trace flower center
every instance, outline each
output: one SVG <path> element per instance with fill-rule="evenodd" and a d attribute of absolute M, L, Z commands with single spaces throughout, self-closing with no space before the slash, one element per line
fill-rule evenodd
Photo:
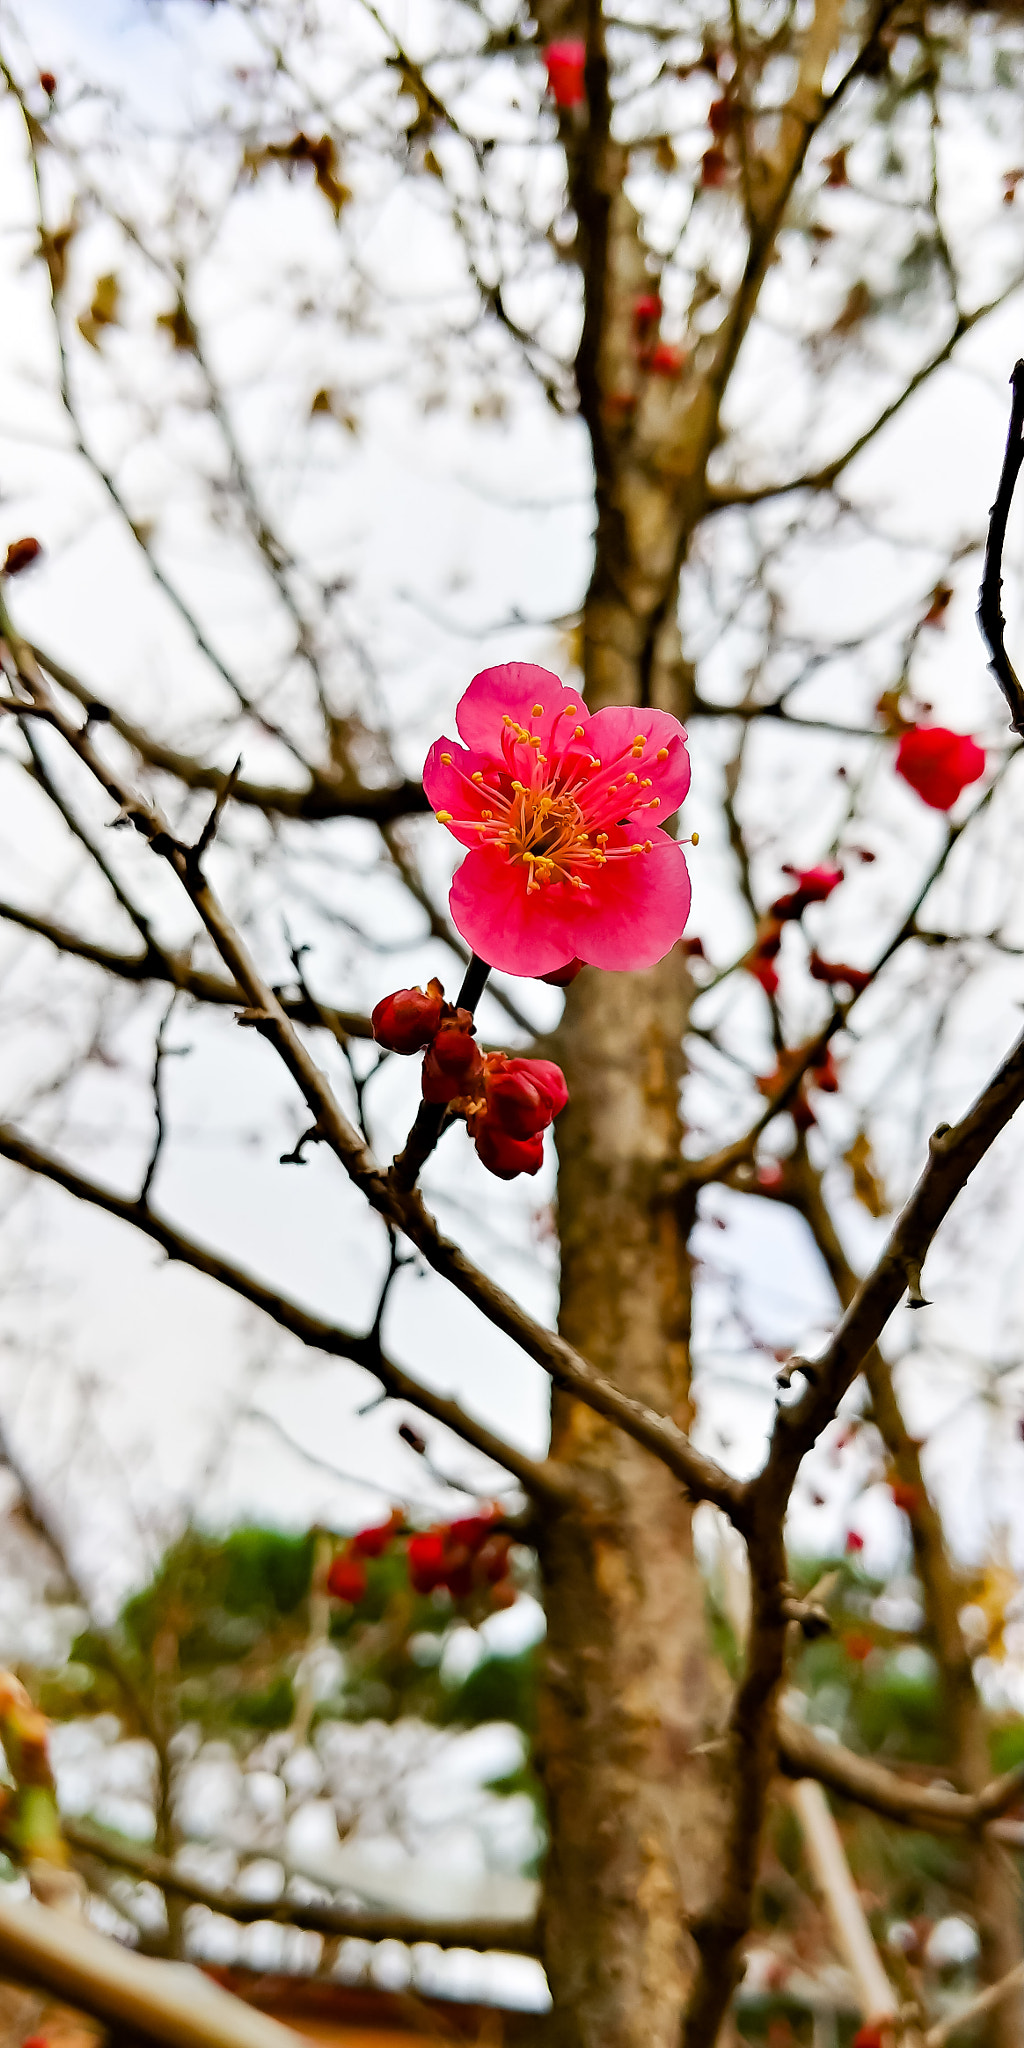
<path fill-rule="evenodd" d="M 653 787 L 651 778 L 636 773 L 647 741 L 639 734 L 610 762 L 604 765 L 586 748 L 584 728 L 576 725 L 567 742 L 556 745 L 554 731 L 545 754 L 541 737 L 506 714 L 502 742 L 503 761 L 486 774 L 481 769 L 467 776 L 447 753 L 441 759 L 461 776 L 480 807 L 472 818 L 455 821 L 450 813 L 438 812 L 439 821 L 479 832 L 481 842 L 502 846 L 511 862 L 529 868 L 528 893 L 556 881 L 584 890 L 595 872 L 609 861 L 651 852 L 651 840 L 609 848 L 606 827 L 641 809 L 659 807 L 660 798 L 640 795 Z M 578 714 L 574 705 L 555 720 Z"/>

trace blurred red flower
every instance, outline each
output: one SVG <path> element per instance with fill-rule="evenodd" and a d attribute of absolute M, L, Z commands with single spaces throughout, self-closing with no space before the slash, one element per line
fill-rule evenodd
<path fill-rule="evenodd" d="M 928 806 L 940 810 L 949 810 L 956 802 L 965 787 L 979 779 L 985 771 L 986 759 L 984 751 L 970 738 L 939 726 L 913 728 L 902 736 L 897 750 L 896 769 Z"/>

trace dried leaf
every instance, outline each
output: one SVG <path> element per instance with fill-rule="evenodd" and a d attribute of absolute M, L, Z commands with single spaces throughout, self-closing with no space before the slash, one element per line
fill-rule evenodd
<path fill-rule="evenodd" d="M 860 1130 L 843 1156 L 851 1172 L 854 1194 L 872 1217 L 881 1218 L 889 1212 L 889 1206 L 884 1185 L 877 1173 L 869 1138 L 865 1130 Z"/>
<path fill-rule="evenodd" d="M 156 316 L 156 326 L 168 333 L 175 349 L 184 352 L 196 353 L 197 344 L 197 334 L 193 323 L 183 300 L 179 299 L 175 307 Z"/>
<path fill-rule="evenodd" d="M 40 228 L 38 242 L 38 253 L 46 263 L 50 279 L 51 290 L 55 298 L 59 296 L 66 282 L 68 248 L 77 230 L 77 222 L 73 215 L 63 226 L 52 231 Z"/>
<path fill-rule="evenodd" d="M 98 348 L 101 332 L 110 325 L 119 323 L 120 291 L 119 279 L 115 273 L 108 273 L 97 279 L 89 310 L 78 318 L 77 326 L 85 339 L 93 348 Z"/>
<path fill-rule="evenodd" d="M 1020 1595 L 1020 1581 L 1004 1556 L 990 1558 L 970 1586 L 970 1604 L 979 1610 L 984 1619 L 985 1630 L 984 1649 L 989 1656 L 1001 1661 L 1006 1655 L 1004 1633 L 1010 1610 Z"/>
<path fill-rule="evenodd" d="M 860 280 L 852 286 L 842 309 L 833 325 L 831 332 L 834 336 L 842 336 L 850 333 L 860 326 L 872 310 L 873 301 L 870 289 L 864 281 Z"/>
<path fill-rule="evenodd" d="M 346 403 L 343 395 L 324 386 L 315 393 L 310 405 L 310 416 L 325 415 L 333 418 L 349 433 L 354 436 L 358 435 L 360 428 L 359 418 Z"/>
<path fill-rule="evenodd" d="M 352 198 L 352 191 L 337 177 L 338 159 L 336 144 L 329 134 L 314 139 L 300 130 L 285 143 L 267 145 L 257 150 L 245 150 L 244 165 L 254 178 L 263 167 L 278 163 L 289 173 L 302 164 L 312 164 L 316 185 L 328 200 L 337 219 L 346 203 Z"/>

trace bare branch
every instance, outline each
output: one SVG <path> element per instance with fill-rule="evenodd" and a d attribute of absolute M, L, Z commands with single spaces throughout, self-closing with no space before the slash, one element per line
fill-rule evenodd
<path fill-rule="evenodd" d="M 571 1481 L 551 1461 L 541 1464 L 525 1456 L 465 1413 L 458 1403 L 423 1386 L 383 1354 L 371 1334 L 364 1337 L 321 1319 L 179 1230 L 149 1209 L 80 1174 L 69 1164 L 0 1123 L 0 1156 L 59 1186 L 75 1197 L 129 1224 L 160 1245 L 170 1259 L 191 1267 L 256 1306 L 306 1345 L 335 1357 L 348 1359 L 376 1377 L 391 1398 L 409 1402 L 441 1423 L 518 1479 L 526 1492 L 561 1502 L 570 1495 Z"/>
<path fill-rule="evenodd" d="M 297 2048 L 300 2036 L 227 1993 L 200 1973 L 132 1953 L 82 1921 L 34 1902 L 11 1904 L 0 1898 L 0 1963 L 6 1976 L 41 1986 L 121 2031 L 125 2031 L 161 2048 Z"/>
<path fill-rule="evenodd" d="M 62 1818 L 62 1833 L 69 1844 L 86 1857 L 95 1858 L 241 1924 L 269 1921 L 332 1936 L 355 1937 L 371 1941 L 397 1940 L 407 1943 L 426 1940 L 440 1947 L 488 1948 L 536 1954 L 538 1941 L 536 1928 L 528 1923 L 479 1919 L 470 1921 L 417 1920 L 407 1915 L 352 1911 L 333 1905 L 287 1899 L 259 1900 L 235 1890 L 219 1891 L 177 1868 L 170 1859 L 72 1819 Z"/>
<path fill-rule="evenodd" d="M 193 967 L 187 955 L 168 951 L 127 956 L 91 940 L 54 921 L 0 899 L 0 920 L 44 938 L 60 952 L 95 965 L 118 978 L 137 983 L 170 984 L 195 1001 L 221 1007 L 241 1007 L 246 999 L 243 990 L 224 978 Z M 286 1014 L 297 1024 L 328 1029 L 333 1035 L 372 1041 L 372 1029 L 368 1016 L 315 1002 L 305 995 L 291 996 L 279 991 L 279 999 Z"/>
<path fill-rule="evenodd" d="M 404 816 L 430 810 L 420 782 L 410 781 L 377 789 L 354 787 L 351 777 L 306 767 L 311 780 L 303 787 L 255 784 L 237 775 L 231 794 L 233 800 L 266 813 L 310 822 L 345 816 L 367 819 L 382 825 Z M 224 783 L 224 769 L 206 764 L 160 740 L 107 703 L 62 664 L 39 648 L 30 649 L 39 666 L 82 705 L 91 720 L 109 724 L 148 765 L 169 773 L 189 789 L 221 793 Z"/>
<path fill-rule="evenodd" d="M 800 1461 L 827 1422 L 907 1288 L 909 1267 L 921 1268 L 935 1234 L 977 1165 L 1024 1101 L 1024 1037 L 1023 1033 L 967 1113 L 956 1126 L 939 1126 L 931 1137 L 927 1164 L 876 1265 L 858 1289 L 825 1353 L 805 1370 L 810 1384 L 798 1402 L 779 1411 L 767 1464 L 752 1487 L 763 1501 L 787 1495 Z"/>
<path fill-rule="evenodd" d="M 785 1775 L 795 1778 L 814 1778 L 831 1791 L 901 1825 L 943 1833 L 972 1833 L 1004 1814 L 1024 1793 L 1024 1767 L 1017 1767 L 990 1783 L 978 1796 L 957 1792 L 944 1785 L 930 1786 L 900 1778 L 896 1772 L 837 1743 L 823 1741 L 813 1730 L 781 1711 L 779 1718 L 779 1764 Z"/>
<path fill-rule="evenodd" d="M 977 614 L 979 629 L 990 656 L 989 667 L 1003 691 L 1011 714 L 1011 729 L 1024 735 L 1024 689 L 1008 657 L 1005 646 L 1005 622 L 1002 609 L 1002 560 L 1008 516 L 1021 466 L 1024 461 L 1024 360 L 1018 360 L 1011 377 L 1012 405 L 1006 445 L 996 497 L 991 510 Z"/>

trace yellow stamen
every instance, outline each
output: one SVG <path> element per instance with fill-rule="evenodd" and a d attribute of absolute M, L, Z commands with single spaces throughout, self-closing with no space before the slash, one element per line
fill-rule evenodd
<path fill-rule="evenodd" d="M 658 751 L 656 758 L 659 761 L 667 760 L 669 751 L 667 748 L 663 748 Z"/>
<path fill-rule="evenodd" d="M 446 811 L 438 811 L 436 815 L 438 822 L 448 826 L 453 820 L 453 814 Z"/>
<path fill-rule="evenodd" d="M 444 765 L 452 765 L 452 760 L 453 758 L 450 752 L 442 753 L 441 760 Z"/>

